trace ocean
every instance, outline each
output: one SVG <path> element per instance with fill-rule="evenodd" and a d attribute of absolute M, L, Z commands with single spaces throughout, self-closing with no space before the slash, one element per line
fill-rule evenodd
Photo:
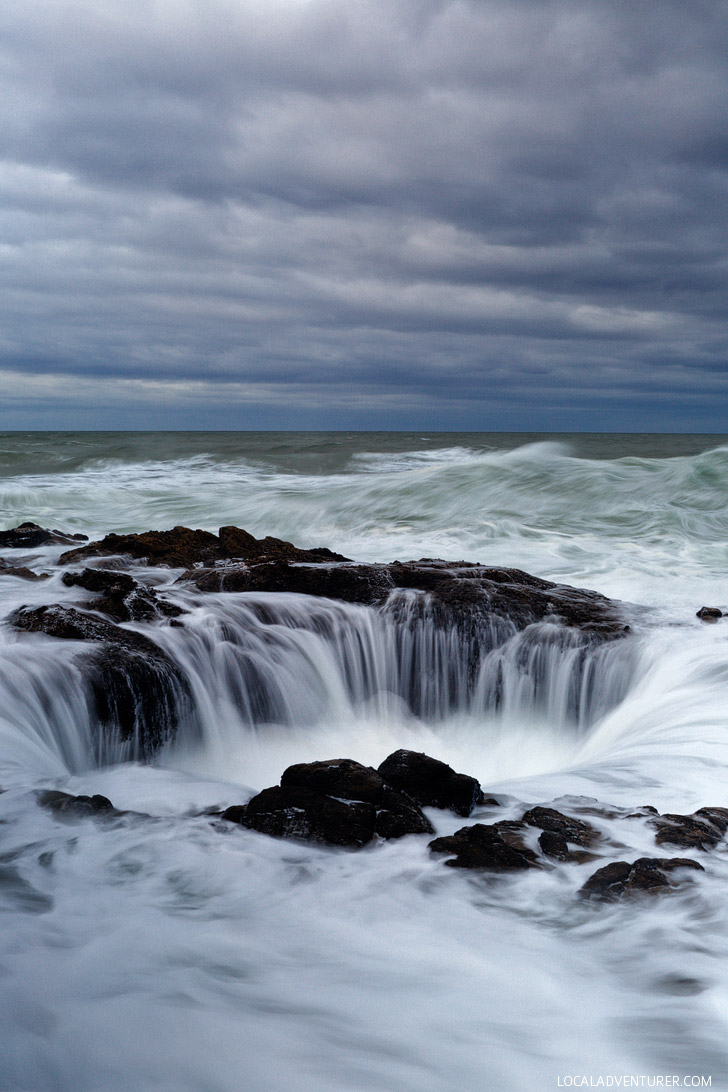
<path fill-rule="evenodd" d="M 230 524 L 310 548 L 324 546 L 361 562 L 438 558 L 517 568 L 551 581 L 591 589 L 618 601 L 632 632 L 590 663 L 576 700 L 571 652 L 553 648 L 536 662 L 503 652 L 498 701 L 485 686 L 453 691 L 442 654 L 418 660 L 420 700 L 402 682 L 390 621 L 372 608 L 281 593 L 200 593 L 175 583 L 179 570 L 142 570 L 189 613 L 182 628 L 151 622 L 127 623 L 162 645 L 190 683 L 195 715 L 151 763 L 101 748 L 77 660 L 81 643 L 0 628 L 0 1089 L 33 1092 L 534 1092 L 562 1087 L 659 1086 L 728 1088 L 728 856 L 724 842 L 712 851 L 669 850 L 701 861 L 706 871 L 668 895 L 600 904 L 578 898 L 579 888 L 600 863 L 663 855 L 648 824 L 619 810 L 649 805 L 669 814 L 728 804 L 728 621 L 708 625 L 695 617 L 704 604 L 728 611 L 728 435 L 409 433 L 11 433 L 0 433 L 0 529 L 26 521 L 92 537 L 183 525 L 213 531 Z M 430 754 L 477 778 L 510 819 L 537 803 L 594 816 L 609 852 L 604 859 L 499 877 L 447 868 L 420 836 L 373 844 L 356 852 L 267 837 L 210 816 L 276 782 L 291 762 L 348 757 L 374 766 L 399 747 Z M 51 574 L 36 583 L 0 571 L 3 619 L 22 605 L 91 602 L 84 590 L 62 584 L 61 545 L 1 551 L 7 563 Z M 106 796 L 128 815 L 111 823 L 66 820 L 38 806 L 37 792 L 46 789 Z M 451 833 L 465 822 L 448 812 L 427 809 L 439 835 Z"/>

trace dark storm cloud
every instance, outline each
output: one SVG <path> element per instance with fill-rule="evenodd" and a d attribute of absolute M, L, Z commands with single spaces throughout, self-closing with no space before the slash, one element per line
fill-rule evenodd
<path fill-rule="evenodd" d="M 608 0 L 361 0 L 147 0 L 133 5 L 117 0 L 6 0 L 0 18 L 0 151 L 0 358 L 6 413 L 0 425 L 85 425 L 254 426 L 517 427 L 542 413 L 542 427 L 632 427 L 634 413 L 645 427 L 725 427 L 728 185 L 728 7 L 721 2 L 625 4 Z"/>

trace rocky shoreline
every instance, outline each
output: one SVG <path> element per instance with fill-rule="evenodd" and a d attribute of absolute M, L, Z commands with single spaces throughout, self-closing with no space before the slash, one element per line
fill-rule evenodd
<path fill-rule="evenodd" d="M 179 570 L 177 585 L 200 594 L 241 592 L 294 593 L 387 610 L 405 627 L 425 618 L 435 626 L 460 634 L 471 675 L 475 675 L 483 651 L 536 623 L 547 623 L 566 633 L 574 646 L 588 649 L 628 637 L 631 629 L 621 607 L 600 594 L 543 580 L 517 569 L 431 559 L 362 565 L 324 548 L 303 550 L 276 538 L 257 539 L 238 527 L 222 527 L 217 535 L 182 527 L 131 535 L 107 535 L 103 540 L 79 545 L 81 537 L 25 524 L 0 534 L 0 548 L 26 550 L 53 544 L 72 546 L 60 556 L 62 586 L 89 592 L 90 602 L 17 608 L 5 621 L 18 630 L 89 644 L 79 656 L 87 676 L 90 696 L 101 729 L 136 741 L 138 757 L 150 761 L 173 736 L 191 700 L 188 682 L 170 656 L 151 637 L 125 625 L 142 621 L 185 628 L 185 609 L 138 576 L 138 566 Z M 597 862 L 617 848 L 592 822 L 545 805 L 523 807 L 520 817 L 492 821 L 502 802 L 484 795 L 477 781 L 426 755 L 400 749 L 374 769 L 346 757 L 288 767 L 276 785 L 210 818 L 222 827 L 232 823 L 262 834 L 349 849 L 407 836 L 427 837 L 429 850 L 451 868 L 472 870 L 484 876 Z M 604 900 L 674 890 L 704 868 L 696 859 L 673 856 L 608 861 L 588 877 L 579 890 L 582 897 Z M 594 801 L 593 813 L 642 820 L 654 833 L 655 845 L 705 853 L 718 847 L 728 831 L 728 808 L 704 807 L 690 815 L 660 814 L 653 808 L 609 809 Z M 55 791 L 41 794 L 38 802 L 66 820 L 92 816 L 106 821 L 123 815 L 104 796 L 76 797 Z M 425 808 L 443 809 L 477 821 L 439 838 Z M 35 581 L 49 575 L 0 558 L 0 573 Z M 716 620 L 706 607 L 705 620 Z"/>
<path fill-rule="evenodd" d="M 609 860 L 616 850 L 626 847 L 600 829 L 599 819 L 641 820 L 654 831 L 655 846 L 707 853 L 722 844 L 728 831 L 728 807 L 703 807 L 691 815 L 661 814 L 648 805 L 633 810 L 582 800 L 581 806 L 597 823 L 543 804 L 525 808 L 520 817 L 468 824 L 449 835 L 432 838 L 436 828 L 424 808 L 445 810 L 461 816 L 493 819 L 505 805 L 495 797 L 484 795 L 478 781 L 425 754 L 402 749 L 388 756 L 376 770 L 347 758 L 297 764 L 284 770 L 279 785 L 264 789 L 245 803 L 205 814 L 220 831 L 236 826 L 278 839 L 290 839 L 342 851 L 358 851 L 382 842 L 409 836 L 427 838 L 427 849 L 447 867 L 467 871 L 486 882 L 504 875 L 532 871 L 551 871 L 564 865 L 583 867 L 607 860 L 588 875 L 577 890 L 577 898 L 601 903 L 672 892 L 688 886 L 694 874 L 707 871 L 697 859 L 680 855 Z M 91 818 L 104 822 L 151 819 L 146 815 L 119 810 L 104 795 L 76 796 L 53 789 L 36 793 L 38 803 L 66 823 Z"/>

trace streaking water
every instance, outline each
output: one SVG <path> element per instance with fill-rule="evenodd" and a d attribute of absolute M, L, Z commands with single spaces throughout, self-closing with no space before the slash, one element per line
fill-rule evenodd
<path fill-rule="evenodd" d="M 190 610 L 184 630 L 139 625 L 177 661 L 192 688 L 194 709 L 154 768 L 119 761 L 131 752 L 102 750 L 74 656 L 79 646 L 0 628 L 0 812 L 0 908 L 4 909 L 0 981 L 0 1088 L 31 1090 L 388 1092 L 550 1089 L 568 1074 L 705 1074 L 716 1088 L 728 1088 L 725 1046 L 728 1020 L 728 855 L 723 847 L 701 858 L 708 872 L 687 890 L 648 906 L 585 907 L 574 893 L 600 862 L 496 880 L 461 876 L 429 856 L 423 838 L 378 845 L 354 854 L 277 841 L 239 829 L 218 830 L 201 811 L 243 801 L 296 760 L 346 756 L 377 765 L 395 747 L 413 747 L 444 759 L 513 801 L 500 818 L 567 796 L 676 812 L 728 801 L 728 625 L 703 626 L 693 615 L 703 603 L 728 609 L 728 438 L 365 434 L 0 434 L 0 526 L 27 520 L 91 535 L 185 524 L 214 530 L 229 523 L 366 560 L 437 556 L 513 566 L 625 600 L 634 635 L 597 650 L 545 623 L 517 635 L 504 626 L 478 635 L 476 650 L 459 634 L 435 630 L 415 593 L 401 593 L 383 611 L 295 596 L 169 594 Z M 39 585 L 0 575 L 3 615 L 23 603 L 83 602 L 87 593 L 61 585 L 57 547 L 4 556 L 54 573 Z M 36 805 L 33 788 L 103 794 L 146 817 L 65 824 Z M 661 853 L 644 822 L 587 815 L 616 842 L 609 860 Z M 430 809 L 439 834 L 456 830 L 462 819 Z M 155 577 L 169 588 L 177 574 L 159 570 Z"/>

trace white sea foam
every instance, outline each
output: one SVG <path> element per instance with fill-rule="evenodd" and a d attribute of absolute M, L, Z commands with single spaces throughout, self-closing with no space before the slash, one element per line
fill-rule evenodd
<path fill-rule="evenodd" d="M 71 644 L 0 628 L 0 840 L 0 907 L 4 910 L 0 984 L 0 1088 L 67 1092 L 231 1092 L 240 1088 L 276 1092 L 464 1092 L 553 1088 L 564 1074 L 705 1074 L 715 1088 L 728 1087 L 725 1041 L 728 1017 L 728 858 L 723 848 L 701 858 L 707 871 L 682 892 L 647 906 L 591 907 L 575 897 L 595 862 L 499 879 L 462 876 L 430 855 L 420 837 L 370 847 L 356 854 L 273 840 L 226 824 L 224 831 L 200 811 L 243 802 L 295 760 L 347 756 L 375 765 L 398 746 L 423 750 L 477 776 L 504 800 L 503 817 L 520 817 L 523 803 L 559 802 L 568 811 L 605 803 L 685 812 L 707 804 L 727 805 L 728 630 L 694 619 L 702 602 L 728 607 L 727 448 L 685 453 L 688 441 L 656 456 L 605 440 L 603 450 L 541 442 L 501 449 L 492 437 L 443 443 L 273 437 L 237 452 L 234 438 L 154 441 L 46 441 L 45 461 L 5 436 L 0 454 L 3 524 L 10 527 L 24 519 L 92 534 L 186 524 L 215 529 L 226 522 L 367 559 L 437 555 L 511 565 L 638 603 L 632 636 L 590 661 L 590 679 L 577 672 L 572 648 L 542 642 L 530 660 L 519 637 L 499 647 L 499 700 L 495 702 L 486 664 L 477 680 L 438 675 L 437 664 L 458 656 L 423 632 L 410 634 L 405 656 L 390 621 L 363 608 L 283 596 L 261 614 L 256 596 L 196 596 L 169 590 L 193 610 L 184 628 L 156 634 L 187 675 L 195 697 L 195 715 L 153 768 L 130 762 L 96 768 L 94 734 Z M 107 795 L 130 814 L 109 823 L 62 822 L 38 806 L 33 791 L 44 787 Z M 24 603 L 84 600 L 87 594 L 60 584 L 56 547 L 5 556 L 50 567 L 53 578 L 37 585 L 2 576 L 3 614 Z M 589 814 L 612 842 L 608 860 L 661 854 L 645 821 Z M 438 833 L 455 831 L 463 820 L 430 808 Z M 264 703 L 250 691 L 251 664 L 267 695 Z M 416 663 L 417 694 L 404 665 Z"/>

